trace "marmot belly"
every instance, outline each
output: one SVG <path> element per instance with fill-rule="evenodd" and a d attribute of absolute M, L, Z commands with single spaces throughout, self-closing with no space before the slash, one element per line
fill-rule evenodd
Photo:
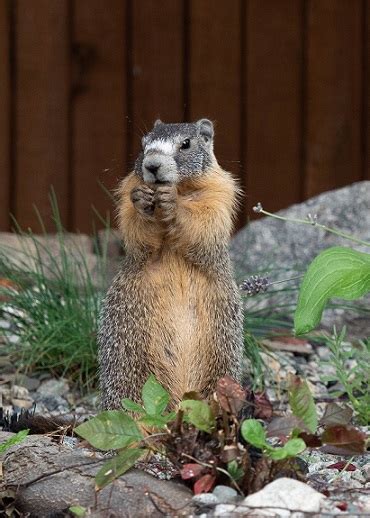
<path fill-rule="evenodd" d="M 206 374 L 209 369 L 209 358 L 214 355 L 208 353 L 209 349 L 217 345 L 212 343 L 210 332 L 212 316 L 208 309 L 209 302 L 208 291 L 212 290 L 211 281 L 195 267 L 187 264 L 183 258 L 173 254 L 166 254 L 148 263 L 142 279 L 144 284 L 143 288 L 152 292 L 152 300 L 153 306 L 148 325 L 150 340 L 147 351 L 150 363 L 158 380 L 166 386 L 173 395 L 175 400 L 180 400 L 184 393 L 191 390 L 197 390 L 201 392 L 206 389 L 207 378 Z"/>

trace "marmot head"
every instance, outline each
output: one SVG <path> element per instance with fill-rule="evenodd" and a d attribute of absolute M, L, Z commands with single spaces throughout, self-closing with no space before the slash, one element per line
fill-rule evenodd
<path fill-rule="evenodd" d="M 201 175 L 206 169 L 217 163 L 213 151 L 213 143 L 214 131 L 212 122 L 207 119 L 202 119 L 194 123 L 186 123 L 166 124 L 157 119 L 152 130 L 142 138 L 142 150 L 135 164 L 135 172 L 147 183 L 178 183 L 183 180 Z"/>

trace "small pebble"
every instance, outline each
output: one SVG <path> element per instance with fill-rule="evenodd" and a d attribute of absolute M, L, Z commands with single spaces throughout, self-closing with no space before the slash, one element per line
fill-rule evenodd
<path fill-rule="evenodd" d="M 236 490 L 230 487 L 223 485 L 217 485 L 214 489 L 212 493 L 212 494 L 216 496 L 220 502 L 230 502 L 235 500 L 238 496 L 238 494 Z"/>
<path fill-rule="evenodd" d="M 211 493 L 204 493 L 197 495 L 193 496 L 192 501 L 194 504 L 200 507 L 213 507 L 220 503 L 219 499 L 214 495 Z"/>

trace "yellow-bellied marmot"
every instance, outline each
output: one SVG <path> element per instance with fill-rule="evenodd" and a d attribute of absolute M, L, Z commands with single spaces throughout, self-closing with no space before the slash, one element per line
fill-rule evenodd
<path fill-rule="evenodd" d="M 157 121 L 152 130 L 142 138 L 142 151 L 137 159 L 134 171 L 122 181 L 119 191 L 119 225 L 127 253 L 120 272 L 116 277 L 104 301 L 99 330 L 99 353 L 100 379 L 103 407 L 110 409 L 119 408 L 121 399 L 126 397 L 139 401 L 142 387 L 151 372 L 170 392 L 174 402 L 179 401 L 185 391 L 196 390 L 207 396 L 212 392 L 218 379 L 226 373 L 239 380 L 243 345 L 241 306 L 238 290 L 233 279 L 228 252 L 228 243 L 232 228 L 236 206 L 237 186 L 233 178 L 219 166 L 213 152 L 214 125 L 206 118 L 194 123 L 167 124 Z"/>

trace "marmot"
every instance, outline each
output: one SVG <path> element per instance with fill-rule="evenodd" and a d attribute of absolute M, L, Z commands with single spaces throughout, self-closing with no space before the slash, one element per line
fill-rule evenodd
<path fill-rule="evenodd" d="M 238 187 L 231 175 L 219 166 L 213 152 L 214 131 L 212 122 L 204 118 L 194 123 L 181 123 L 169 124 L 156 121 L 153 129 L 142 138 L 142 150 L 136 161 L 134 171 L 123 180 L 119 188 L 118 221 L 126 252 L 120 273 L 115 278 L 103 303 L 98 335 L 100 379 L 102 406 L 107 409 L 119 408 L 122 397 L 139 401 L 142 387 L 151 372 L 170 393 L 173 405 L 180 400 L 185 392 L 192 390 L 199 391 L 205 398 L 211 394 L 219 378 L 227 374 L 239 380 L 241 368 L 243 341 L 241 303 L 237 287 L 234 281 L 228 251 L 228 243 L 236 210 Z"/>

